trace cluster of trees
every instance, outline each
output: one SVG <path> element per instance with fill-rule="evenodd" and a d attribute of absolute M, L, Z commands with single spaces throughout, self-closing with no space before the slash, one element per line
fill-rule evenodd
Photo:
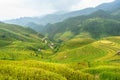
<path fill-rule="evenodd" d="M 94 19 L 90 19 L 86 21 L 85 22 L 83 26 L 83 31 L 89 32 L 92 36 L 94 38 L 98 38 L 106 36 L 116 36 L 120 35 L 120 22 L 119 22 L 115 20 L 106 19 L 98 18 L 92 18 Z"/>

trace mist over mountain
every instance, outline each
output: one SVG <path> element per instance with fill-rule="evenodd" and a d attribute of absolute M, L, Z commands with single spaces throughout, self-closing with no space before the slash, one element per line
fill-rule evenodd
<path fill-rule="evenodd" d="M 7 23 L 20 25 L 24 26 L 28 26 L 29 27 L 31 22 L 38 25 L 45 25 L 49 23 L 54 24 L 52 23 L 60 22 L 68 18 L 74 17 L 82 15 L 87 15 L 92 13 L 100 9 L 102 10 L 109 11 L 119 9 L 120 8 L 119 4 L 120 6 L 120 0 L 115 0 L 114 2 L 106 3 L 100 5 L 94 8 L 88 8 L 81 10 L 74 11 L 66 13 L 58 14 L 60 13 L 51 14 L 45 15 L 47 16 L 39 17 L 32 17 L 34 18 L 30 17 L 32 18 L 28 17 L 20 18 L 11 20 L 3 21 Z"/>
<path fill-rule="evenodd" d="M 56 39 L 56 40 L 59 39 L 63 39 L 66 38 L 67 40 L 73 38 L 78 35 L 80 35 L 85 32 L 90 33 L 91 36 L 95 38 L 101 38 L 99 37 L 109 36 L 109 33 L 105 33 L 107 32 L 111 32 L 111 35 L 115 35 L 114 33 L 112 34 L 112 31 L 113 33 L 115 27 L 119 30 L 119 26 L 120 24 L 116 22 L 118 22 L 120 20 L 118 16 L 110 14 L 111 13 L 101 10 L 99 10 L 89 15 L 79 16 L 71 18 L 68 19 L 63 21 L 64 22 L 60 22 L 53 24 L 49 24 L 44 27 L 44 30 L 46 31 L 42 31 L 48 34 L 49 38 Z M 115 29 L 116 33 L 116 36 L 119 35 L 119 31 L 116 31 Z M 65 37 L 65 34 L 69 34 L 67 35 Z M 99 34 L 99 35 L 97 34 L 98 32 Z M 114 24 L 115 24 L 116 24 L 115 26 Z M 113 24 L 114 26 L 113 28 Z M 100 34 L 99 32 L 100 30 Z M 64 34 L 64 38 L 63 37 Z M 110 29 L 112 30 L 109 30 Z M 109 31 L 106 31 L 107 30 Z M 95 31 L 97 32 L 94 32 Z"/>

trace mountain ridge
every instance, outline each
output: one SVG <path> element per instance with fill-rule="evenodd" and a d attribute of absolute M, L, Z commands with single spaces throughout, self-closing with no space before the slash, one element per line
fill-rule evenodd
<path fill-rule="evenodd" d="M 30 27 L 28 26 L 32 27 L 29 25 L 28 24 L 32 22 L 35 24 L 40 25 L 45 25 L 49 23 L 54 24 L 52 23 L 60 22 L 64 20 L 69 18 L 78 16 L 83 15 L 87 15 L 92 13 L 98 10 L 99 9 L 101 9 L 107 11 L 114 9 L 117 7 L 120 8 L 119 4 L 119 0 L 117 0 L 109 3 L 105 3 L 98 6 L 94 8 L 88 8 L 81 10 L 74 11 L 72 12 L 66 13 L 59 15 L 61 14 L 51 14 L 41 17 L 42 18 L 38 17 L 34 18 L 35 17 L 31 18 L 27 17 L 29 18 L 23 18 L 19 19 L 11 20 L 3 21 L 7 23 L 20 25 Z M 111 7 L 112 4 L 113 7 Z M 25 21 L 24 19 L 25 19 L 27 20 Z M 32 29 L 34 29 L 33 27 Z M 116 6 L 113 6 L 114 5 Z"/>

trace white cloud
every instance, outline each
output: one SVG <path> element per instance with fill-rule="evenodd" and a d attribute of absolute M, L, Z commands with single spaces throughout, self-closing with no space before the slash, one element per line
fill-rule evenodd
<path fill-rule="evenodd" d="M 79 4 L 81 0 L 51 0 L 51 4 L 53 5 L 55 9 L 63 11 L 64 10 L 70 10 L 68 9 L 72 7 L 70 6 L 76 5 L 78 2 Z"/>
<path fill-rule="evenodd" d="M 38 16 L 46 14 L 55 12 L 55 9 L 54 11 L 52 7 L 48 2 L 47 5 L 41 1 L 43 3 L 38 3 L 37 0 L 35 1 L 37 2 L 33 2 L 36 0 L 30 0 L 32 1 L 28 0 L 0 0 L 0 20 L 10 19 L 15 18 L 21 17 L 25 17 L 30 16 L 28 17 L 34 16 Z"/>
<path fill-rule="evenodd" d="M 76 10 L 83 9 L 89 7 L 95 7 L 103 3 L 110 2 L 115 1 L 113 0 L 81 0 L 81 2 L 76 5 L 73 5 L 71 8 L 71 10 Z"/>
<path fill-rule="evenodd" d="M 15 18 L 21 17 L 38 16 L 46 14 L 53 13 L 56 11 L 69 10 L 75 10 L 82 9 L 88 7 L 95 7 L 95 6 L 104 2 L 109 2 L 114 0 L 0 0 L 0 20 L 10 19 Z"/>

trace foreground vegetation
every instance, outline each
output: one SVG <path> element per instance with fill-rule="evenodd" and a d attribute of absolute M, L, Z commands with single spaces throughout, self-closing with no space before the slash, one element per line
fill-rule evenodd
<path fill-rule="evenodd" d="M 32 42 L 32 43 L 27 42 L 15 41 L 12 43 L 7 42 L 5 41 L 1 41 L 3 45 L 1 46 L 0 51 L 0 77 L 1 80 L 118 80 L 120 79 L 119 74 L 120 76 L 120 66 L 119 62 L 120 62 L 119 54 L 117 54 L 117 52 L 120 48 L 119 49 L 120 45 L 120 37 L 118 36 L 114 37 L 110 37 L 102 39 L 98 41 L 88 38 L 87 39 L 85 38 L 79 39 L 81 38 L 72 39 L 62 44 L 60 48 L 57 53 L 53 53 L 52 51 L 48 49 L 40 51 L 36 50 L 38 47 L 42 47 L 42 44 L 41 46 L 36 43 Z M 69 45 L 72 44 L 76 44 L 78 45 L 71 46 Z"/>
<path fill-rule="evenodd" d="M 3 80 L 119 80 L 120 78 L 120 64 L 116 63 L 112 63 L 106 62 L 108 63 L 103 63 L 97 62 L 99 63 L 94 63 L 94 66 L 92 62 L 90 65 L 93 65 L 91 66 L 85 65 L 85 63 L 76 63 L 66 64 L 52 63 L 37 61 L 32 60 L 24 61 L 12 61 L 0 60 L 1 65 L 0 68 L 0 79 Z M 83 65 L 84 64 L 84 67 L 82 67 Z M 76 65 L 76 66 L 73 65 L 77 64 Z M 79 68 L 76 68 L 77 67 Z"/>

